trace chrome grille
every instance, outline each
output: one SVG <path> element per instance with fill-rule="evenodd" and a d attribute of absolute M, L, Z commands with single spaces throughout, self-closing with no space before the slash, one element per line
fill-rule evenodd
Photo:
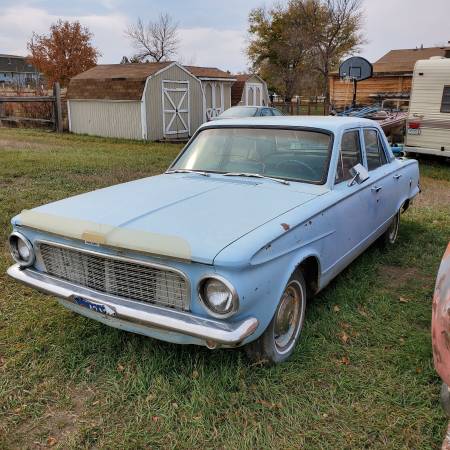
<path fill-rule="evenodd" d="M 184 310 L 189 310 L 189 284 L 183 275 L 179 272 L 162 267 L 143 264 L 123 258 L 110 257 L 94 252 L 81 251 L 70 247 L 54 245 L 46 243 L 39 243 L 39 250 L 47 273 L 58 278 L 105 293 L 143 302 Z"/>

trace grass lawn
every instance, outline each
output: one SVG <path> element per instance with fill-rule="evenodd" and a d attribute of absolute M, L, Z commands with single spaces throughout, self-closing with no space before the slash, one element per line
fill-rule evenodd
<path fill-rule="evenodd" d="M 0 436 L 0 448 L 181 448 L 250 448 L 360 449 L 365 448 L 420 449 L 439 448 L 447 424 L 439 406 L 439 380 L 433 368 L 430 335 L 431 300 L 437 268 L 450 236 L 450 166 L 421 162 L 423 195 L 402 218 L 398 244 L 388 252 L 371 247 L 309 305 L 303 338 L 290 362 L 270 369 L 250 365 L 241 351 L 221 350 L 212 352 L 204 348 L 176 346 L 116 330 L 65 311 L 52 299 L 16 283 L 3 273 L 11 262 L 6 244 L 10 218 L 22 210 L 74 194 L 161 172 L 181 148 L 177 146 L 52 134 L 40 131 L 0 129 Z"/>

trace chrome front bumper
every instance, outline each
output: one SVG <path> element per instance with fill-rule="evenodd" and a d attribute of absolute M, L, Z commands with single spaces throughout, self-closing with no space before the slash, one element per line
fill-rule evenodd
<path fill-rule="evenodd" d="M 112 317 L 122 321 L 154 329 L 178 333 L 200 339 L 209 347 L 213 348 L 217 346 L 237 346 L 246 338 L 254 333 L 258 325 L 258 320 L 254 318 L 248 318 L 239 322 L 224 322 L 193 315 L 189 313 L 164 308 L 102 293 L 58 279 L 41 272 L 31 269 L 21 269 L 17 263 L 7 270 L 7 274 L 17 280 L 44 293 L 56 296 L 75 305 L 75 299 L 80 297 L 104 306 L 110 312 Z"/>

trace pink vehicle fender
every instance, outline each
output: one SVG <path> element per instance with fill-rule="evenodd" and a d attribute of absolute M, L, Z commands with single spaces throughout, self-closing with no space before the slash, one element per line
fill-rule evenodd
<path fill-rule="evenodd" d="M 441 398 L 444 409 L 449 416 L 450 414 L 450 395 L 448 387 L 450 384 L 450 242 L 441 263 L 438 274 L 435 289 L 433 300 L 432 315 L 432 342 L 434 362 L 435 367 L 444 384 L 441 393 Z"/>

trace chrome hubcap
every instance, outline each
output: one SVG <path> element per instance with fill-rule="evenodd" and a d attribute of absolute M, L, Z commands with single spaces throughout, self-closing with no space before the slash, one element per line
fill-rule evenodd
<path fill-rule="evenodd" d="M 286 288 L 281 299 L 276 315 L 274 333 L 275 345 L 280 352 L 288 351 L 296 339 L 301 321 L 303 296 L 301 288 L 297 281 L 292 281 Z"/>

